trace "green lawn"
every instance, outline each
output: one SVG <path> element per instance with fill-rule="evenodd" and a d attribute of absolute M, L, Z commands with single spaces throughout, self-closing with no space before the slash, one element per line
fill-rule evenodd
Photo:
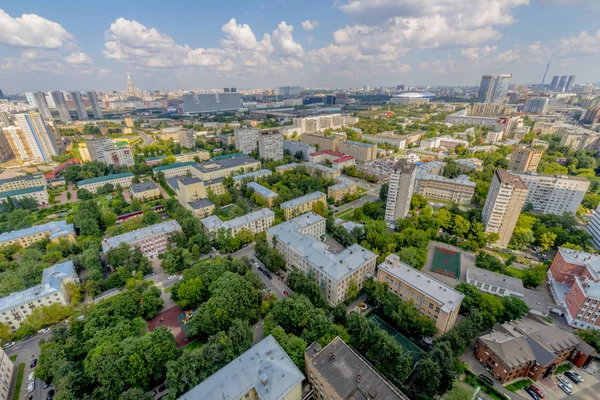
<path fill-rule="evenodd" d="M 199 340 L 197 340 L 193 342 L 184 347 L 184 351 L 190 351 L 200 347 L 205 343 L 203 343 Z"/>
<path fill-rule="evenodd" d="M 341 218 L 347 214 L 352 214 L 354 210 L 354 208 L 350 208 L 345 210 L 344 210 L 335 214 L 335 217 Z"/>
<path fill-rule="evenodd" d="M 18 355 L 14 355 L 10 357 L 10 360 L 14 363 L 18 357 Z"/>
<path fill-rule="evenodd" d="M 349 221 L 358 222 L 368 222 L 372 220 L 371 218 L 363 213 L 361 209 L 358 209 L 351 208 L 349 209 L 344 211 L 336 215 L 336 217 Z M 357 209 L 359 214 L 355 217 L 354 213 Z"/>
<path fill-rule="evenodd" d="M 511 273 L 512 276 L 519 279 L 523 279 L 523 270 L 513 267 L 507 267 L 507 271 Z"/>
<path fill-rule="evenodd" d="M 573 367 L 573 365 L 572 364 L 567 362 L 567 363 L 561 365 L 557 367 L 554 373 L 555 374 L 560 374 L 572 369 Z"/>
<path fill-rule="evenodd" d="M 20 394 L 23 380 L 25 371 L 25 363 L 21 363 L 18 368 L 18 370 L 15 389 L 13 393 L 12 399 L 14 400 L 18 400 L 20 398 Z"/>

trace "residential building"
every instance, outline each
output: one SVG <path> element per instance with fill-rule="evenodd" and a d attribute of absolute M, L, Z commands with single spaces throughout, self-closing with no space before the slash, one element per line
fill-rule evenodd
<path fill-rule="evenodd" d="M 240 187 L 245 182 L 254 181 L 262 177 L 270 176 L 272 173 L 272 171 L 267 169 L 263 169 L 235 176 L 233 178 L 235 187 Z"/>
<path fill-rule="evenodd" d="M 414 188 L 414 193 L 419 194 L 427 198 L 460 204 L 470 204 L 475 192 L 475 182 L 471 181 L 469 176 L 465 175 L 460 175 L 453 179 L 440 176 L 446 163 L 437 161 L 431 161 L 418 165 L 416 169 L 416 176 Z"/>
<path fill-rule="evenodd" d="M 327 167 L 323 165 L 310 162 L 308 162 L 300 165 L 305 167 L 311 175 L 315 176 L 319 174 L 323 177 L 329 179 L 333 179 L 337 178 L 341 175 L 341 171 L 331 168 Z"/>
<path fill-rule="evenodd" d="M 483 169 L 482 160 L 475 158 L 470 158 L 468 159 L 458 159 L 454 160 L 461 172 L 478 171 L 483 171 Z"/>
<path fill-rule="evenodd" d="M 38 111 L 41 115 L 44 120 L 52 120 L 53 118 L 44 93 L 42 92 L 35 92 L 31 94 L 35 104 L 38 109 Z"/>
<path fill-rule="evenodd" d="M 194 216 L 201 219 L 207 217 L 213 213 L 215 209 L 215 205 L 210 200 L 206 199 L 200 199 L 184 204 L 183 206 L 192 212 Z"/>
<path fill-rule="evenodd" d="M 399 219 L 406 217 L 410 208 L 411 199 L 414 189 L 416 177 L 416 165 L 408 163 L 406 160 L 402 159 L 394 166 L 390 176 L 388 196 L 386 205 L 385 220 L 389 223 L 394 223 Z"/>
<path fill-rule="evenodd" d="M 296 96 L 296 97 L 300 96 L 301 88 L 298 86 L 283 86 L 279 87 L 275 87 L 274 90 L 274 95 L 277 96 L 282 96 L 291 97 Z"/>
<path fill-rule="evenodd" d="M 479 103 L 476 103 L 471 106 L 469 113 L 470 116 L 481 116 L 490 117 L 501 116 L 505 115 L 508 110 L 505 104 L 480 103 Z"/>
<path fill-rule="evenodd" d="M 179 142 L 181 146 L 182 147 L 190 149 L 194 149 L 196 147 L 196 143 L 195 132 L 193 129 L 182 129 L 178 131 L 178 136 Z"/>
<path fill-rule="evenodd" d="M 467 149 L 469 145 L 469 142 L 465 140 L 455 138 L 448 136 L 441 136 L 427 139 L 423 139 L 420 144 L 420 148 L 428 150 L 429 149 L 435 150 L 441 147 L 448 149 L 456 149 L 459 145 Z"/>
<path fill-rule="evenodd" d="M 247 187 L 253 190 L 255 194 L 264 200 L 269 208 L 273 207 L 275 199 L 279 196 L 277 193 L 255 182 L 248 182 Z"/>
<path fill-rule="evenodd" d="M 503 131 L 488 131 L 485 139 L 485 143 L 495 143 L 501 141 L 503 137 Z"/>
<path fill-rule="evenodd" d="M 434 320 L 438 332 L 443 334 L 452 328 L 455 324 L 464 295 L 456 291 L 452 288 L 437 280 L 402 262 L 396 254 L 391 254 L 378 266 L 377 281 L 385 283 L 389 290 L 397 295 L 404 301 L 412 301 L 420 313 Z"/>
<path fill-rule="evenodd" d="M 325 115 L 301 118 L 294 118 L 293 120 L 292 132 L 297 132 L 302 135 L 322 132 L 328 129 L 339 129 L 358 122 L 358 118 L 339 114 L 328 114 L 330 115 Z"/>
<path fill-rule="evenodd" d="M 332 199 L 336 202 L 343 201 L 346 194 L 355 194 L 357 191 L 357 186 L 355 182 L 349 179 L 340 177 L 336 179 L 337 183 L 329 187 L 327 197 Z"/>
<path fill-rule="evenodd" d="M 482 214 L 486 233 L 497 233 L 499 237 L 498 241 L 493 245 L 502 248 L 507 247 L 512 235 L 515 226 L 522 209 L 526 201 L 528 193 L 528 189 L 519 176 L 510 174 L 505 170 L 498 169 L 495 172 L 487 195 Z"/>
<path fill-rule="evenodd" d="M 58 150 L 49 129 L 39 113 L 29 113 L 27 114 L 16 114 L 15 119 L 20 130 L 20 134 L 16 133 L 10 136 L 19 143 L 18 147 L 20 146 L 24 148 L 32 161 L 37 162 L 48 162 L 52 160 L 52 156 L 58 155 Z"/>
<path fill-rule="evenodd" d="M 130 187 L 130 191 L 133 197 L 138 199 L 142 201 L 156 199 L 162 197 L 161 191 L 157 185 L 152 181 L 148 181 L 137 184 L 132 184 Z"/>
<path fill-rule="evenodd" d="M 304 377 L 301 372 L 275 339 L 270 334 L 245 352 L 186 393 L 177 400 L 214 400 L 218 399 L 281 400 L 299 400 L 303 399 L 302 388 Z"/>
<path fill-rule="evenodd" d="M 328 246 L 320 240 L 325 238 L 326 219 L 312 212 L 308 212 L 293 219 L 273 227 L 267 230 L 267 243 L 278 250 L 286 262 L 286 267 L 299 270 L 305 273 L 311 273 L 315 280 L 324 290 L 329 303 L 334 306 L 346 299 L 349 287 L 355 285 L 361 289 L 365 280 L 374 276 L 376 264 L 377 255 L 357 244 L 351 246 L 337 253 L 330 251 Z"/>
<path fill-rule="evenodd" d="M 401 150 L 405 149 L 407 145 L 407 140 L 405 136 L 396 134 L 392 131 L 388 132 L 384 132 L 378 133 L 374 135 L 364 134 L 361 135 L 361 138 L 370 142 L 371 143 L 382 144 L 386 144 L 397 147 L 400 151 Z"/>
<path fill-rule="evenodd" d="M 332 161 L 346 156 L 346 154 L 337 151 L 327 150 L 320 150 L 322 151 L 317 151 L 309 154 L 308 158 L 309 162 L 314 163 L 321 163 L 325 161 L 325 160 Z"/>
<path fill-rule="evenodd" d="M 504 130 L 504 125 L 500 122 L 498 117 L 488 117 L 468 116 L 468 110 L 464 109 L 449 115 L 446 117 L 445 122 L 455 125 L 472 125 L 485 127 L 489 127 L 496 131 L 500 130 Z"/>
<path fill-rule="evenodd" d="M 348 155 L 343 157 L 332 160 L 332 168 L 337 171 L 341 171 L 345 168 L 355 165 L 355 160 L 352 156 Z"/>
<path fill-rule="evenodd" d="M 279 166 L 275 168 L 276 172 L 276 173 L 280 173 L 282 174 L 287 171 L 293 170 L 296 168 L 301 166 L 301 164 L 295 163 L 289 163 L 291 164 L 287 164 Z"/>
<path fill-rule="evenodd" d="M 208 161 L 201 163 L 195 164 L 191 170 L 191 174 L 205 181 L 220 178 L 228 177 L 240 172 L 248 172 L 258 170 L 261 168 L 261 163 L 240 153 L 236 153 L 218 157 L 215 157 Z"/>
<path fill-rule="evenodd" d="M 89 119 L 88 116 L 81 94 L 79 91 L 70 91 L 69 93 L 72 100 L 74 104 L 78 118 L 81 121 L 85 121 Z"/>
<path fill-rule="evenodd" d="M 187 93 L 183 95 L 183 102 L 182 106 L 185 115 L 190 115 L 212 113 L 228 111 L 237 111 L 241 106 L 241 93 L 217 93 L 209 94 Z"/>
<path fill-rule="evenodd" d="M 212 216 L 202 219 L 201 222 L 205 231 L 209 233 L 214 232 L 218 232 L 220 229 L 231 230 L 231 235 L 236 236 L 241 231 L 245 229 L 254 234 L 257 234 L 265 231 L 273 225 L 275 213 L 271 210 L 267 208 L 264 208 L 227 221 L 223 221 L 217 216 Z"/>
<path fill-rule="evenodd" d="M 179 162 L 154 168 L 153 169 L 153 173 L 155 178 L 159 172 L 162 172 L 165 178 L 166 179 L 174 177 L 179 176 L 191 175 L 192 167 L 197 163 L 194 161 L 189 161 L 185 162 Z"/>
<path fill-rule="evenodd" d="M 115 148 L 114 143 L 109 139 L 96 139 L 92 140 L 85 140 L 85 147 L 89 156 L 89 160 L 92 161 L 106 162 L 105 153 Z M 86 158 L 81 161 L 88 161 Z"/>
<path fill-rule="evenodd" d="M 210 152 L 201 150 L 201 151 L 190 152 L 178 154 L 179 155 L 174 155 L 176 162 L 186 162 L 195 161 L 197 156 L 199 162 L 206 161 L 210 160 Z"/>
<path fill-rule="evenodd" d="M 138 247 L 145 256 L 152 259 L 156 258 L 161 254 L 167 251 L 171 236 L 177 232 L 181 232 L 182 228 L 176 220 L 170 220 L 136 230 L 127 233 L 103 240 L 102 245 L 103 252 L 106 254 L 110 249 L 118 247 L 121 243 L 125 243 L 131 247 Z"/>
<path fill-rule="evenodd" d="M 289 220 L 302 214 L 312 211 L 313 207 L 319 202 L 321 202 L 325 205 L 327 204 L 326 197 L 324 193 L 318 191 L 316 192 L 310 193 L 300 197 L 280 204 L 280 207 L 283 211 L 285 220 Z"/>
<path fill-rule="evenodd" d="M 13 178 L 1 179 L 0 182 L 0 192 L 3 192 L 16 190 L 34 187 L 47 187 L 47 181 L 43 174 L 35 174 L 33 175 L 29 175 L 21 176 Z"/>
<path fill-rule="evenodd" d="M 551 82 L 549 89 L 556 92 L 567 92 L 571 91 L 573 84 L 574 84 L 575 76 L 554 76 Z"/>
<path fill-rule="evenodd" d="M 244 154 L 249 155 L 253 153 L 258 147 L 258 135 L 260 130 L 257 128 L 243 127 L 234 128 L 235 148 Z"/>
<path fill-rule="evenodd" d="M 63 123 L 71 122 L 71 118 L 66 102 L 64 95 L 61 91 L 51 91 L 50 94 L 56 108 L 59 113 L 60 118 Z"/>
<path fill-rule="evenodd" d="M 14 369 L 14 364 L 10 358 L 3 349 L 0 349 L 0 400 L 9 400 L 9 392 L 11 387 Z"/>
<path fill-rule="evenodd" d="M 316 152 L 316 148 L 309 144 L 294 140 L 283 140 L 283 149 L 284 153 L 295 157 L 297 153 L 302 153 L 303 160 L 307 161 L 309 158 L 309 154 Z"/>
<path fill-rule="evenodd" d="M 600 107 L 598 107 L 588 108 L 582 120 L 583 123 L 593 125 L 600 123 Z"/>
<path fill-rule="evenodd" d="M 526 100 L 524 107 L 524 112 L 528 113 L 537 114 L 545 114 L 549 104 L 549 98 L 545 97 L 531 97 Z"/>
<path fill-rule="evenodd" d="M 375 160 L 377 157 L 377 152 L 378 148 L 376 144 L 365 143 L 352 141 L 344 141 L 339 144 L 339 151 L 353 157 L 360 162 L 366 162 Z"/>
<path fill-rule="evenodd" d="M 513 296 L 523 298 L 525 290 L 521 279 L 511 277 L 504 274 L 497 273 L 487 270 L 474 267 L 466 269 L 466 282 L 477 287 L 481 291 L 502 297 Z"/>
<path fill-rule="evenodd" d="M 57 242 L 62 239 L 63 239 L 69 242 L 75 242 L 75 238 L 76 236 L 73 224 L 69 224 L 64 220 L 60 221 L 55 221 L 40 225 L 33 226 L 29 228 L 9 232 L 0 234 L 0 248 L 13 245 L 19 245 L 20 247 L 27 248 L 32 244 L 42 240 L 48 240 L 51 242 Z"/>
<path fill-rule="evenodd" d="M 559 364 L 569 361 L 579 367 L 587 365 L 592 361 L 596 352 L 591 346 L 580 340 L 576 334 L 562 329 L 532 314 L 528 314 L 525 318 L 508 322 L 504 324 L 496 324 L 491 333 L 482 336 L 477 339 L 475 349 L 475 356 L 480 362 L 496 379 L 502 383 L 513 381 L 519 378 L 525 378 L 535 381 L 552 376 Z"/>
<path fill-rule="evenodd" d="M 15 154 L 13 151 L 12 147 L 9 143 L 8 138 L 7 140 L 8 133 L 4 133 L 2 128 L 3 124 L 0 121 L 0 163 L 2 163 L 14 158 L 15 158 Z"/>
<path fill-rule="evenodd" d="M 586 228 L 586 232 L 592 237 L 592 241 L 593 245 L 596 249 L 600 250 L 600 204 L 595 211 L 593 215 L 589 220 Z"/>
<path fill-rule="evenodd" d="M 117 147 L 109 150 L 104 153 L 105 163 L 109 165 L 113 165 L 119 167 L 130 167 L 135 165 L 135 163 L 132 152 L 129 146 L 123 146 L 121 147 Z"/>
<path fill-rule="evenodd" d="M 509 171 L 529 172 L 536 172 L 543 155 L 544 150 L 531 147 L 518 146 L 514 148 L 514 149 L 510 157 L 508 168 Z"/>
<path fill-rule="evenodd" d="M 93 193 L 94 193 L 100 188 L 107 184 L 111 184 L 116 188 L 117 185 L 119 185 L 123 188 L 130 188 L 134 174 L 130 172 L 126 172 L 124 173 L 116 174 L 104 176 L 84 180 L 76 182 L 79 189 L 85 189 Z"/>
<path fill-rule="evenodd" d="M 40 206 L 49 204 L 49 199 L 47 190 L 45 186 L 31 187 L 26 188 L 0 192 L 0 204 L 9 198 L 16 200 L 20 200 L 24 198 L 30 198 L 36 201 L 39 207 Z"/>
<path fill-rule="evenodd" d="M 103 114 L 100 107 L 100 104 L 94 91 L 87 91 L 86 94 L 90 104 L 95 119 L 103 119 Z"/>
<path fill-rule="evenodd" d="M 314 392 L 315 398 L 324 399 L 374 399 L 397 400 L 409 400 L 405 395 L 384 377 L 367 361 L 338 337 L 336 337 L 327 345 L 323 348 L 316 342 L 309 345 L 305 352 L 305 360 L 306 374 Z"/>
<path fill-rule="evenodd" d="M 323 135 L 317 134 L 303 134 L 301 138 L 301 142 L 314 146 L 318 150 L 328 150 L 339 151 L 340 140 L 335 137 L 328 137 Z"/>
<path fill-rule="evenodd" d="M 69 305 L 69 293 L 64 286 L 68 283 L 80 283 L 72 261 L 67 262 L 51 266 L 43 271 L 41 283 L 37 285 L 21 291 L 9 295 L 0 299 L 0 318 L 1 322 L 9 326 L 14 332 L 29 315 L 38 307 L 42 307 L 57 303 L 65 305 Z"/>
<path fill-rule="evenodd" d="M 509 173 L 520 178 L 527 187 L 528 191 L 526 202 L 533 204 L 533 211 L 536 213 L 561 215 L 565 212 L 576 214 L 577 210 L 581 203 L 585 194 L 590 186 L 590 182 L 585 178 L 577 176 L 557 175 L 540 174 L 532 172 L 528 173 L 522 172 L 510 171 Z"/>
<path fill-rule="evenodd" d="M 478 103 L 494 103 L 496 104 L 504 102 L 512 76 L 512 74 L 503 74 L 501 75 L 483 75 L 482 78 L 478 94 Z"/>
<path fill-rule="evenodd" d="M 283 137 L 281 133 L 277 130 L 264 130 L 259 132 L 259 154 L 262 159 L 267 160 L 272 160 L 277 161 L 283 159 Z"/>
<path fill-rule="evenodd" d="M 4 128 L 9 126 L 13 126 L 13 115 L 9 112 L 4 111 L 0 111 L 0 128 Z"/>
<path fill-rule="evenodd" d="M 234 135 L 230 134 L 222 133 L 215 135 L 215 139 L 219 141 L 226 146 L 229 146 L 234 145 L 235 141 Z"/>

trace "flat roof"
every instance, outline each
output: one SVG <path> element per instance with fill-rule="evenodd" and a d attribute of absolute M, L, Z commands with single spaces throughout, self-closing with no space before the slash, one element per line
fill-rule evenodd
<path fill-rule="evenodd" d="M 2 192 L 0 192 L 0 198 L 4 198 L 11 197 L 28 194 L 34 193 L 47 190 L 42 186 L 38 186 L 36 187 L 32 187 L 14 190 Z"/>
<path fill-rule="evenodd" d="M 358 146 L 363 147 L 372 147 L 376 146 L 376 144 L 366 143 L 359 142 L 347 140 L 348 141 L 341 142 L 345 144 Z"/>
<path fill-rule="evenodd" d="M 219 217 L 215 216 L 210 216 L 201 220 L 202 224 L 209 230 L 217 230 L 221 228 L 230 229 L 234 229 L 252 222 L 275 214 L 273 211 L 267 208 L 261 209 L 236 218 L 226 221 L 222 221 Z"/>
<path fill-rule="evenodd" d="M 25 181 L 32 180 L 42 179 L 44 176 L 43 174 L 36 174 L 32 175 L 27 175 L 14 177 L 12 178 L 0 179 L 0 185 L 11 182 Z"/>
<path fill-rule="evenodd" d="M 188 203 L 191 208 L 195 210 L 200 209 L 206 208 L 207 207 L 214 206 L 214 203 L 207 199 L 199 199 L 195 201 L 194 202 Z"/>
<path fill-rule="evenodd" d="M 50 232 L 50 239 L 58 238 L 59 237 L 70 234 L 75 234 L 75 232 L 73 224 L 67 224 L 66 220 L 62 220 L 60 221 L 55 221 L 40 225 L 33 226 L 25 229 L 0 234 L 0 243 L 1 243 L 44 232 Z"/>
<path fill-rule="evenodd" d="M 511 169 L 510 173 L 514 175 L 518 175 L 520 177 L 546 178 L 561 179 L 568 180 L 586 182 L 590 181 L 584 177 L 560 174 L 543 174 L 535 172 L 530 172 L 512 171 Z"/>
<path fill-rule="evenodd" d="M 320 191 L 316 191 L 294 199 L 288 201 L 283 203 L 281 203 L 280 207 L 283 208 L 291 208 L 310 201 L 316 200 L 322 197 L 326 197 L 326 195 Z"/>
<path fill-rule="evenodd" d="M 338 171 L 332 168 L 319 164 L 312 162 L 307 162 L 303 164 L 301 164 L 309 168 L 313 168 L 321 171 L 327 173 L 340 173 L 340 171 Z"/>
<path fill-rule="evenodd" d="M 242 166 L 244 165 L 251 164 L 260 163 L 258 161 L 238 152 L 236 155 L 227 155 L 227 158 L 217 157 L 205 162 L 199 163 L 194 165 L 194 168 L 204 173 L 212 172 L 214 171 Z"/>
<path fill-rule="evenodd" d="M 356 184 L 352 181 L 348 179 L 344 178 L 339 178 L 336 180 L 338 183 L 329 187 L 329 189 L 334 190 L 340 190 L 354 185 Z"/>
<path fill-rule="evenodd" d="M 194 165 L 197 162 L 193 161 L 190 161 L 186 162 L 177 162 L 172 164 L 161 166 L 154 168 L 153 169 L 154 173 L 162 171 L 164 171 L 177 168 L 185 167 Z"/>
<path fill-rule="evenodd" d="M 158 186 L 152 181 L 148 181 L 137 184 L 132 184 L 130 188 L 130 191 L 134 193 L 140 193 L 152 190 L 158 189 Z"/>
<path fill-rule="evenodd" d="M 528 188 L 521 179 L 518 175 L 512 175 L 506 170 L 499 169 L 495 171 L 501 183 L 513 185 L 515 189 L 528 190 Z"/>
<path fill-rule="evenodd" d="M 329 150 L 322 150 L 320 151 L 314 152 L 309 155 L 312 156 L 316 156 L 324 154 L 327 154 L 338 157 L 343 157 L 347 155 L 345 153 Z"/>
<path fill-rule="evenodd" d="M 396 254 L 391 254 L 377 267 L 402 282 L 432 298 L 442 304 L 441 309 L 446 312 L 450 312 L 460 305 L 464 295 L 443 283 L 402 262 Z"/>
<path fill-rule="evenodd" d="M 289 169 L 293 169 L 301 165 L 297 163 L 289 163 L 291 164 L 287 164 L 276 167 L 275 169 L 277 172 L 282 171 L 288 170 Z"/>
<path fill-rule="evenodd" d="M 124 172 L 124 173 L 109 175 L 83 180 L 77 182 L 77 186 L 85 185 L 95 183 L 107 181 L 134 176 L 134 174 L 130 172 Z"/>
<path fill-rule="evenodd" d="M 275 192 L 255 182 L 251 182 L 246 185 L 262 196 L 268 198 L 273 198 L 278 196 L 279 195 Z"/>
<path fill-rule="evenodd" d="M 118 246 L 122 243 L 132 244 L 142 239 L 154 236 L 161 233 L 169 233 L 181 230 L 181 227 L 176 220 L 170 220 L 136 230 L 127 233 L 103 240 L 102 245 L 104 253 L 113 248 Z"/>
<path fill-rule="evenodd" d="M 519 279 L 505 275 L 482 269 L 474 267 L 467 269 L 467 283 L 471 279 L 509 290 L 513 292 L 524 294 L 524 287 L 521 279 Z"/>
<path fill-rule="evenodd" d="M 265 176 L 268 176 L 272 174 L 272 171 L 267 169 L 260 169 L 260 170 L 247 173 L 239 175 L 233 177 L 234 181 L 239 181 L 248 178 L 253 178 Z"/>
<path fill-rule="evenodd" d="M 349 161 L 354 159 L 355 158 L 349 155 L 347 155 L 340 158 L 336 159 L 331 162 L 335 163 L 339 163 Z"/>

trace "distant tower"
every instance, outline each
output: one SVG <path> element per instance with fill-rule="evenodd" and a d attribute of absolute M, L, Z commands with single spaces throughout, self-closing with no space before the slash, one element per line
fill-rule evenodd
<path fill-rule="evenodd" d="M 43 119 L 52 120 L 52 115 L 50 109 L 43 92 L 35 92 L 31 94 L 31 96 L 35 105 L 40 113 Z"/>
<path fill-rule="evenodd" d="M 100 105 L 96 96 L 96 93 L 93 91 L 87 91 L 86 94 L 90 103 L 93 112 L 96 119 L 101 119 L 103 118 L 103 114 L 101 110 Z"/>
<path fill-rule="evenodd" d="M 548 63 L 544 74 L 543 77 L 541 84 L 542 88 L 543 90 L 543 88 L 547 74 L 548 71 L 550 66 L 551 60 L 551 58 L 550 58 Z"/>
<path fill-rule="evenodd" d="M 63 93 L 60 91 L 52 91 L 51 96 L 59 113 L 60 118 L 62 122 L 66 123 L 71 122 L 71 118 L 66 103 Z"/>
<path fill-rule="evenodd" d="M 73 91 L 69 92 L 72 100 L 74 104 L 78 117 L 79 120 L 88 120 L 88 117 L 87 112 L 85 108 L 81 94 L 79 91 Z"/>
<path fill-rule="evenodd" d="M 4 99 L 5 97 L 1 89 L 0 90 L 0 100 Z"/>
<path fill-rule="evenodd" d="M 136 87 L 132 79 L 131 78 L 129 73 L 127 73 L 127 90 L 126 92 L 129 96 L 134 97 L 140 97 L 139 89 Z"/>

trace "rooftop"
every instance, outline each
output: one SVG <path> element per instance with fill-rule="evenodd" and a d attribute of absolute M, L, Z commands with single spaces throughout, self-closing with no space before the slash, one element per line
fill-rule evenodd
<path fill-rule="evenodd" d="M 35 193 L 46 190 L 46 188 L 42 186 L 36 186 L 38 187 L 33 187 L 1 192 L 0 190 L 0 199 L 3 198 L 18 196 L 22 195 Z"/>
<path fill-rule="evenodd" d="M 339 174 L 339 171 L 336 170 L 332 168 L 319 164 L 312 162 L 307 162 L 303 164 L 301 164 L 308 168 L 312 168 L 320 171 L 326 173 L 330 173 Z"/>
<path fill-rule="evenodd" d="M 349 161 L 354 159 L 355 158 L 349 155 L 347 155 L 340 158 L 333 160 L 332 163 L 339 163 Z"/>
<path fill-rule="evenodd" d="M 272 171 L 267 169 L 262 169 L 260 170 L 251 172 L 239 175 L 233 177 L 234 181 L 239 181 L 248 178 L 255 178 L 265 176 L 270 176 L 272 173 Z"/>
<path fill-rule="evenodd" d="M 113 180 L 122 178 L 133 177 L 134 175 L 133 173 L 129 172 L 124 172 L 124 173 L 109 175 L 83 180 L 77 182 L 77 186 L 86 185 L 101 182 Z"/>
<path fill-rule="evenodd" d="M 129 190 L 133 193 L 141 193 L 152 190 L 158 189 L 158 186 L 152 181 L 148 181 L 137 184 L 132 184 Z"/>
<path fill-rule="evenodd" d="M 229 168 L 240 167 L 244 165 L 258 163 L 258 161 L 240 153 L 235 153 L 237 154 L 218 157 L 212 158 L 211 160 L 200 163 L 194 165 L 194 168 L 198 170 L 203 173 L 211 172 Z"/>
<path fill-rule="evenodd" d="M 252 189 L 260 195 L 266 198 L 273 198 L 278 196 L 279 195 L 275 192 L 255 182 L 249 182 L 247 186 Z"/>
<path fill-rule="evenodd" d="M 278 172 L 285 171 L 289 169 L 293 169 L 301 165 L 297 163 L 289 163 L 291 164 L 287 164 L 279 166 L 275 168 L 276 172 Z"/>
<path fill-rule="evenodd" d="M 358 142 L 348 140 L 343 142 L 345 144 L 357 146 L 370 148 L 371 147 L 376 146 L 375 144 Z"/>
<path fill-rule="evenodd" d="M 119 246 L 122 243 L 133 244 L 143 239 L 164 233 L 170 233 L 181 230 L 181 227 L 177 221 L 174 220 L 164 221 L 164 222 L 146 227 L 107 239 L 104 239 L 102 243 L 103 251 L 106 252 L 112 248 Z"/>
<path fill-rule="evenodd" d="M 43 174 L 35 174 L 33 175 L 29 175 L 13 177 L 13 178 L 0 179 L 0 186 L 6 183 L 33 180 L 43 179 Z"/>
<path fill-rule="evenodd" d="M 390 254 L 386 258 L 378 267 L 380 270 L 384 271 L 399 280 L 405 283 L 429 297 L 434 299 L 443 305 L 441 308 L 444 312 L 450 312 L 460 305 L 464 295 L 460 293 L 443 283 L 402 262 L 398 256 L 394 254 Z"/>
<path fill-rule="evenodd" d="M 194 161 L 189 161 L 187 162 L 177 162 L 172 164 L 161 166 L 154 168 L 153 167 L 153 172 L 156 173 L 162 171 L 170 170 L 172 169 L 191 166 L 197 163 Z"/>
<path fill-rule="evenodd" d="M 280 206 L 282 209 L 295 207 L 304 203 L 322 198 L 327 196 L 325 194 L 319 191 L 315 192 L 313 192 L 292 200 L 283 203 L 282 202 Z"/>
<path fill-rule="evenodd" d="M 570 180 L 574 181 L 589 182 L 589 180 L 584 177 L 580 176 L 576 176 L 560 174 L 543 174 L 535 172 L 530 172 L 510 171 L 511 174 L 519 176 L 523 178 L 532 177 L 546 178 L 559 179 Z"/>
<path fill-rule="evenodd" d="M 507 170 L 497 169 L 496 171 L 496 175 L 499 179 L 502 184 L 512 185 L 515 189 L 528 190 L 527 186 L 523 182 L 519 176 L 515 175 L 511 175 Z"/>
<path fill-rule="evenodd" d="M 273 211 L 267 208 L 264 208 L 257 211 L 252 212 L 248 214 L 235 218 L 228 221 L 222 221 L 219 217 L 215 216 L 210 216 L 201 220 L 202 224 L 209 230 L 217 230 L 221 228 L 230 229 L 234 229 L 239 227 L 269 216 L 275 214 Z"/>
<path fill-rule="evenodd" d="M 254 388 L 260 400 L 277 400 L 285 398 L 287 394 L 304 380 L 304 376 L 301 372 L 273 337 L 269 335 L 244 353 L 185 394 L 181 396 L 178 400 L 212 400 L 241 399 Z"/>
<path fill-rule="evenodd" d="M 467 282 L 471 279 L 476 281 L 490 284 L 491 286 L 495 286 L 509 290 L 516 293 L 524 294 L 524 287 L 521 279 L 515 278 L 509 276 L 478 268 L 473 267 L 467 269 Z"/>
<path fill-rule="evenodd" d="M 341 190 L 351 186 L 355 185 L 355 183 L 349 179 L 343 178 L 342 179 L 341 177 L 336 179 L 336 184 L 329 187 L 328 189 L 335 191 L 337 190 Z"/>
<path fill-rule="evenodd" d="M 214 205 L 210 200 L 206 199 L 199 199 L 193 202 L 189 203 L 188 203 L 191 208 L 195 210 L 200 209 L 201 209 Z"/>
<path fill-rule="evenodd" d="M 338 152 L 330 150 L 324 150 L 320 151 L 314 152 L 308 155 L 313 156 L 318 156 L 324 154 L 332 155 L 333 156 L 337 157 L 341 157 L 345 156 L 345 154 L 341 152 Z"/>
<path fill-rule="evenodd" d="M 49 238 L 53 239 L 70 234 L 75 235 L 75 232 L 73 224 L 69 224 L 64 220 L 60 221 L 56 221 L 16 231 L 0 234 L 0 243 L 2 243 L 40 233 L 45 232 L 49 232 Z"/>

